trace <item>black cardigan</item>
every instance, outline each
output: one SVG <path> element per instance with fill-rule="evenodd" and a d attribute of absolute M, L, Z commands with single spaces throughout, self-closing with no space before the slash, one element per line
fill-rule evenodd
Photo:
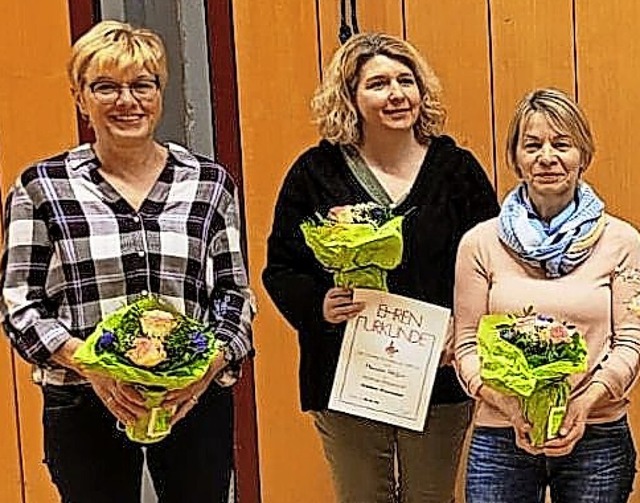
<path fill-rule="evenodd" d="M 371 201 L 370 196 L 351 173 L 338 147 L 324 141 L 308 150 L 299 157 L 286 176 L 277 201 L 272 231 L 268 241 L 267 265 L 262 276 L 267 291 L 282 314 L 297 331 L 301 353 L 299 373 L 302 410 L 323 410 L 327 405 L 339 354 L 344 324 L 332 325 L 323 320 L 322 307 L 325 294 L 333 285 L 332 275 L 322 268 L 306 245 L 299 227 L 301 222 L 316 212 L 325 215 L 331 207 Z M 390 292 L 451 308 L 453 297 L 454 270 L 457 247 L 463 234 L 477 223 L 496 216 L 499 210 L 494 190 L 480 165 L 469 151 L 457 147 L 451 138 L 442 136 L 433 138 L 421 169 L 409 194 L 396 210 L 397 214 L 408 214 L 403 223 L 404 253 L 401 265 L 389 273 L 387 279 Z M 439 368 L 430 403 L 450 403 L 462 401 L 467 398 L 458 383 L 452 366 Z"/>

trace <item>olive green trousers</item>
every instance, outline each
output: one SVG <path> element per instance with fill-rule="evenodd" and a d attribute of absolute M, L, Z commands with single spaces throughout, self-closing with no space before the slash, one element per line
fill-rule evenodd
<path fill-rule="evenodd" d="M 330 410 L 311 413 L 322 441 L 325 455 L 331 469 L 338 503 L 449 503 L 454 501 L 457 470 L 466 431 L 470 423 L 472 414 L 472 401 L 455 404 L 431 405 L 424 432 L 416 432 Z"/>

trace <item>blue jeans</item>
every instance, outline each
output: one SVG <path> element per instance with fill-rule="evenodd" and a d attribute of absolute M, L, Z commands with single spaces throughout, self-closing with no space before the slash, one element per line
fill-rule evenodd
<path fill-rule="evenodd" d="M 627 501 L 632 489 L 635 472 L 636 453 L 626 417 L 613 422 L 587 426 L 584 435 L 569 455 L 558 457 L 534 456 L 516 447 L 513 428 L 499 428 L 476 427 L 473 433 L 468 460 L 466 480 L 466 503 L 542 503 L 545 497 L 546 487 L 550 487 L 552 501 L 558 503 L 623 503 Z"/>

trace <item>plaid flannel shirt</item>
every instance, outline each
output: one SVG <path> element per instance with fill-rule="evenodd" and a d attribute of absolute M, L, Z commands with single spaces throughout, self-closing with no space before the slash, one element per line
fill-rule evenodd
<path fill-rule="evenodd" d="M 0 303 L 5 331 L 22 357 L 36 365 L 35 379 L 44 384 L 78 384 L 84 382 L 79 375 L 52 362 L 49 357 L 72 336 L 85 339 L 105 315 L 141 295 L 156 294 L 187 315 L 213 325 L 229 362 L 237 362 L 253 352 L 250 325 L 255 311 L 241 250 L 239 207 L 236 188 L 228 173 L 220 166 L 175 144 L 167 144 L 169 151 L 167 164 L 139 210 L 135 211 L 98 172 L 99 163 L 90 145 L 84 145 L 30 167 L 18 179 L 8 195 L 5 216 L 5 241 L 0 280 Z"/>

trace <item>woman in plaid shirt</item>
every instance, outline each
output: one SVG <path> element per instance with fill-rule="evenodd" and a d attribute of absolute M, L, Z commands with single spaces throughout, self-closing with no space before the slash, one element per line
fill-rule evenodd
<path fill-rule="evenodd" d="M 106 314 L 141 295 L 151 293 L 162 297 L 186 315 L 212 324 L 224 347 L 204 379 L 185 389 L 168 393 L 165 405 L 177 407 L 174 432 L 164 441 L 147 447 L 148 464 L 160 502 L 226 502 L 232 465 L 232 397 L 230 389 L 219 385 L 233 380 L 230 369 L 252 352 L 250 326 L 253 310 L 240 243 L 240 223 L 237 189 L 224 168 L 173 143 L 159 144 L 153 136 L 162 112 L 162 95 L 167 80 L 166 55 L 162 41 L 154 32 L 107 20 L 95 26 L 75 43 L 68 69 L 76 104 L 95 132 L 96 141 L 35 164 L 24 171 L 13 186 L 6 203 L 5 244 L 2 266 L 0 306 L 5 330 L 21 357 L 34 364 L 35 381 L 41 385 L 44 397 L 45 460 L 64 503 L 139 503 L 143 451 L 114 428 L 116 419 L 126 424 L 145 414 L 144 401 L 132 386 L 84 371 L 71 359 L 75 350 Z"/>

